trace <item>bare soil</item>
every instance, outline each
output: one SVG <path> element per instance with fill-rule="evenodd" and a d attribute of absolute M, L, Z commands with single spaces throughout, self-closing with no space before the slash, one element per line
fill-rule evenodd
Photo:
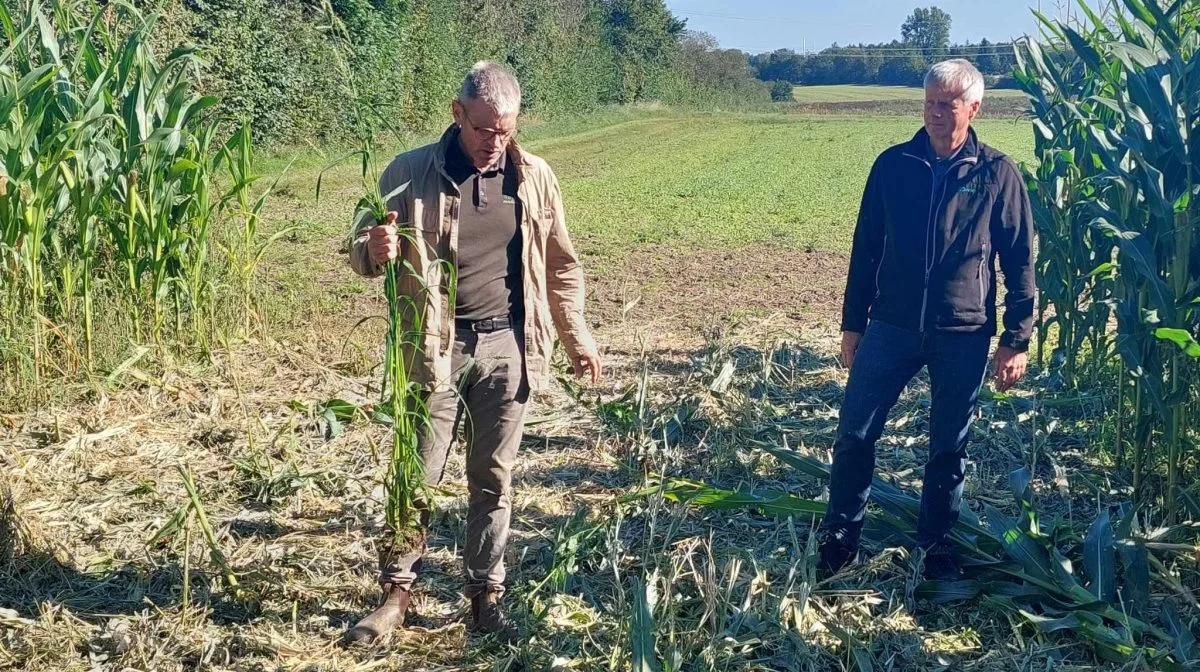
<path fill-rule="evenodd" d="M 765 244 L 755 244 L 737 249 L 721 250 L 659 246 L 632 249 L 615 272 L 590 279 L 589 307 L 601 338 L 615 345 L 623 344 L 631 331 L 641 330 L 652 334 L 658 344 L 695 345 L 709 329 L 751 318 L 768 321 L 780 330 L 837 329 L 849 255 Z"/>

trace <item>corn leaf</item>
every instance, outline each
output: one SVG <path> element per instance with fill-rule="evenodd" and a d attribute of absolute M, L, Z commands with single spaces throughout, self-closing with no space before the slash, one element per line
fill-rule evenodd
<path fill-rule="evenodd" d="M 1116 582 L 1115 551 L 1113 541 L 1113 530 L 1108 512 L 1104 511 L 1090 526 L 1085 538 L 1083 548 L 1085 573 L 1089 579 L 1088 589 L 1096 597 L 1109 603 L 1116 603 Z"/>
<path fill-rule="evenodd" d="M 185 522 L 190 509 L 190 505 L 186 504 L 176 509 L 175 513 L 164 524 L 145 544 L 149 547 L 153 547 L 175 535 Z"/>
<path fill-rule="evenodd" d="M 1155 330 L 1153 335 L 1158 339 L 1171 342 L 1177 346 L 1187 355 L 1194 358 L 1200 358 L 1200 345 L 1189 332 L 1183 329 L 1162 327 Z"/>
<path fill-rule="evenodd" d="M 1054 618 L 1042 616 L 1023 610 L 1018 611 L 1027 621 L 1031 623 L 1040 631 L 1046 633 L 1051 633 L 1063 630 L 1074 630 L 1079 629 L 1082 625 L 1078 615 L 1074 613 L 1070 613 L 1060 617 Z"/>
<path fill-rule="evenodd" d="M 972 600 L 979 596 L 982 586 L 979 581 L 971 579 L 965 579 L 956 581 L 943 581 L 935 580 L 925 581 L 918 585 L 914 593 L 915 598 L 927 601 L 933 604 L 945 604 Z"/>
<path fill-rule="evenodd" d="M 16 30 L 6 3 L 0 3 L 0 28 L 2 28 L 10 43 L 15 43 L 19 40 L 16 35 Z M 1 61 L 7 61 L 7 55 L 0 60 Z"/>
<path fill-rule="evenodd" d="M 1035 511 L 1032 499 L 1032 475 L 1030 467 L 1026 466 L 1010 473 L 1009 480 L 1009 486 L 1021 510 L 1020 526 L 1023 531 L 1030 534 L 1038 534 L 1039 530 Z"/>
<path fill-rule="evenodd" d="M 654 487 L 635 493 L 630 497 L 643 497 L 660 493 L 670 501 L 689 504 L 693 506 L 723 510 L 755 509 L 765 514 L 781 518 L 795 517 L 818 518 L 824 515 L 827 504 L 800 498 L 785 492 L 769 491 L 756 492 L 742 488 L 731 490 L 711 486 L 702 482 L 683 479 L 670 479 L 659 488 Z"/>
<path fill-rule="evenodd" d="M 1026 574 L 1044 581 L 1053 581 L 1054 574 L 1050 567 L 1050 561 L 1045 551 L 1038 542 L 1020 529 L 1015 522 L 993 507 L 985 504 L 985 514 L 988 525 L 1000 542 L 1007 556 L 1020 566 Z"/>
<path fill-rule="evenodd" d="M 1163 604 L 1160 615 L 1167 629 L 1173 640 L 1173 650 L 1177 663 L 1188 666 L 1200 661 L 1200 650 L 1197 650 L 1195 637 L 1179 615 L 1178 609 L 1174 601 L 1168 600 Z"/>
<path fill-rule="evenodd" d="M 649 586 L 638 577 L 634 577 L 634 590 L 633 613 L 630 622 L 632 665 L 633 672 L 659 672 L 661 669 L 655 649 L 655 626 L 653 614 L 652 597 Z"/>
<path fill-rule="evenodd" d="M 874 659 L 869 650 L 859 644 L 851 648 L 851 658 L 854 665 L 853 669 L 859 672 L 871 672 L 874 668 Z"/>
<path fill-rule="evenodd" d="M 1150 243 L 1143 235 L 1135 231 L 1126 230 L 1107 221 L 1097 221 L 1095 225 L 1116 239 L 1121 251 L 1122 268 L 1135 271 L 1147 285 L 1152 306 L 1162 314 L 1170 314 L 1175 304 L 1170 289 L 1158 274 L 1156 258 Z"/>
<path fill-rule="evenodd" d="M 873 478 L 870 499 L 903 524 L 910 530 L 914 529 L 919 513 L 920 501 L 918 497 L 903 491 L 877 476 Z M 804 455 L 783 447 L 773 446 L 766 446 L 762 449 L 787 465 L 802 473 L 826 482 L 830 477 L 830 466 L 812 456 Z M 963 506 L 955 533 L 961 535 L 964 541 L 991 535 L 972 511 Z"/>
<path fill-rule="evenodd" d="M 53 62 L 58 63 L 61 61 L 61 57 L 58 40 L 54 33 L 54 30 L 46 16 L 39 9 L 33 8 L 31 10 L 36 17 L 42 47 L 46 54 L 48 54 Z"/>
<path fill-rule="evenodd" d="M 1074 30 L 1068 26 L 1063 26 L 1063 31 L 1064 35 L 1074 50 L 1076 55 L 1080 57 L 1088 67 L 1097 72 L 1103 72 L 1104 64 L 1102 58 L 1097 50 L 1093 47 L 1091 43 Z"/>
<path fill-rule="evenodd" d="M 1123 570 L 1123 599 L 1131 605 L 1130 612 L 1136 616 L 1143 615 L 1149 605 L 1150 591 L 1149 551 L 1143 546 L 1134 542 L 1133 537 L 1139 509 L 1128 504 L 1122 507 L 1122 513 L 1115 527 L 1114 534 L 1116 541 L 1116 548 L 1121 559 Z"/>

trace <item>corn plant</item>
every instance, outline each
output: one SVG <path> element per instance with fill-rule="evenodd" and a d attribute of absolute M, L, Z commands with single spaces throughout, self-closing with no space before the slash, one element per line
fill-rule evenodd
<path fill-rule="evenodd" d="M 140 295 L 143 275 L 149 275 L 154 340 L 161 342 L 169 297 L 176 307 L 176 331 L 180 331 L 180 294 L 189 288 L 186 271 L 187 249 L 194 239 L 197 219 L 203 227 L 211 213 L 211 204 L 197 199 L 207 194 L 193 190 L 197 181 L 213 179 L 210 174 L 195 175 L 204 165 L 194 153 L 193 134 L 204 133 L 198 115 L 218 102 L 213 96 L 193 96 L 190 91 L 196 60 L 194 47 L 178 47 L 159 65 L 146 43 L 158 17 L 151 15 L 126 42 L 122 58 L 113 62 L 115 81 L 124 98 L 117 125 L 124 131 L 119 134 L 127 179 L 124 192 L 125 228 L 118 227 L 131 294 Z M 139 317 L 135 314 L 135 328 L 140 330 Z M 210 208 L 201 213 L 201 205 Z"/>
<path fill-rule="evenodd" d="M 1085 99 L 1090 95 L 1085 83 L 1060 82 L 1062 86 L 1076 86 L 1075 90 L 1056 90 L 1053 96 L 1044 95 L 1034 78 L 1023 72 L 1017 76 L 1030 95 L 1034 115 L 1035 150 L 1041 160 L 1035 169 L 1026 171 L 1038 236 L 1037 273 L 1039 280 L 1038 359 L 1040 365 L 1045 365 L 1044 349 L 1052 326 L 1058 329 L 1057 345 L 1050 361 L 1051 367 L 1062 372 L 1064 385 L 1077 386 L 1083 345 L 1088 344 L 1084 366 L 1092 383 L 1103 368 L 1112 350 L 1104 328 L 1111 315 L 1113 242 L 1091 226 L 1083 198 L 1091 187 L 1089 181 L 1101 168 L 1089 161 L 1076 159 L 1088 156 L 1091 128 L 1076 124 L 1074 114 L 1063 101 Z M 1103 123 L 1105 115 L 1101 107 L 1095 123 Z"/>
<path fill-rule="evenodd" d="M 58 166 L 64 163 L 69 151 L 70 134 L 49 135 L 42 132 L 47 120 L 57 117 L 58 100 L 55 93 L 65 78 L 59 46 L 45 17 L 37 13 L 38 21 L 25 21 L 19 31 L 5 5 L 0 5 L 0 24 L 10 43 L 0 62 L 0 112 L 6 120 L 0 138 L 4 154 L 0 172 L 11 184 L 0 197 L 6 256 L 13 262 L 9 267 L 10 310 L 17 311 L 23 302 L 29 309 L 32 332 L 33 368 L 35 381 L 41 377 L 44 342 L 43 300 L 46 294 L 44 256 L 51 227 L 67 206 L 60 197 Z"/>
<path fill-rule="evenodd" d="M 1059 47 L 1054 54 L 1030 41 L 1016 74 L 1034 105 L 1042 164 L 1058 165 L 1061 140 L 1046 138 L 1047 130 L 1072 139 L 1071 163 L 1079 167 L 1067 206 L 1073 214 L 1070 226 L 1102 253 L 1081 266 L 1079 256 L 1063 256 L 1074 277 L 1113 275 L 1112 299 L 1117 323 L 1113 341 L 1125 368 L 1120 389 L 1119 455 L 1127 441 L 1133 448 L 1132 479 L 1137 500 L 1146 501 L 1155 482 L 1168 520 L 1175 517 L 1184 472 L 1196 467 L 1197 441 L 1195 430 L 1200 353 L 1200 236 L 1200 96 L 1200 0 L 1180 0 L 1165 4 L 1150 0 L 1127 0 L 1113 4 L 1112 20 L 1107 24 L 1085 4 L 1080 4 L 1091 25 L 1073 27 L 1043 19 L 1046 31 Z M 1042 208 L 1038 214 L 1042 234 L 1061 232 L 1063 223 Z M 1079 324 L 1097 339 L 1109 335 L 1108 319 Z M 1049 301 L 1061 301 L 1054 292 L 1057 280 L 1041 267 L 1040 284 L 1051 288 Z M 1105 260 L 1100 235 L 1111 241 L 1116 255 Z M 1058 193 L 1056 181 L 1041 185 Z"/>
<path fill-rule="evenodd" d="M 216 135 L 219 125 L 217 121 L 211 121 L 200 132 L 190 138 L 189 158 L 179 162 L 185 192 L 192 195 L 193 211 L 185 257 L 181 259 L 184 269 L 189 312 L 192 318 L 192 331 L 206 349 L 205 330 L 203 326 L 204 314 L 212 305 L 213 283 L 209 278 L 209 239 L 213 222 L 228 210 L 227 201 L 219 200 L 214 204 L 212 191 L 213 185 L 211 177 L 217 173 L 219 160 L 222 155 L 216 151 Z"/>
<path fill-rule="evenodd" d="M 95 361 L 96 293 L 125 306 L 121 325 L 108 318 L 102 324 L 122 341 L 142 342 L 146 332 L 161 348 L 206 342 L 205 315 L 211 317 L 217 289 L 213 279 L 208 246 L 215 226 L 233 218 L 240 230 L 231 257 L 249 324 L 254 270 L 266 247 L 285 232 L 261 243 L 257 227 L 266 194 L 252 195 L 250 131 L 243 125 L 228 144 L 216 139 L 222 125 L 214 97 L 195 94 L 199 62 L 195 46 L 182 45 L 161 58 L 149 44 L 159 15 L 143 15 L 130 4 L 111 3 L 102 8 L 87 0 L 33 0 L 0 4 L 0 30 L 7 39 L 0 57 L 0 336 L 4 349 L 5 382 L 18 380 L 28 371 L 37 382 L 51 365 L 68 374 L 82 362 L 90 369 Z M 232 180 L 230 192 L 214 194 L 214 178 L 226 160 Z"/>
<path fill-rule="evenodd" d="M 258 231 L 266 201 L 290 167 L 290 163 L 276 177 L 269 187 L 255 197 L 252 191 L 253 186 L 262 176 L 254 172 L 253 147 L 249 122 L 244 121 L 221 151 L 221 160 L 227 167 L 233 185 L 221 200 L 221 205 L 230 204 L 236 226 L 234 240 L 223 248 L 239 281 L 242 300 L 243 330 L 248 333 L 251 329 L 251 320 L 257 313 L 253 303 L 255 274 L 264 254 L 276 241 L 300 228 L 296 226 L 281 227 L 265 240 L 260 241 Z"/>

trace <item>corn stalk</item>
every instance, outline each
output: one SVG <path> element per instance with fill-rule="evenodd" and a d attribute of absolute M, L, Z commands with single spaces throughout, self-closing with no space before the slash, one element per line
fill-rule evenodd
<path fill-rule="evenodd" d="M 1200 654 L 1148 619 L 1151 580 L 1170 581 L 1171 573 L 1150 552 L 1165 545 L 1156 542 L 1182 530 L 1160 530 L 1152 534 L 1139 528 L 1136 507 L 1124 506 L 1115 521 L 1106 513 L 1098 517 L 1079 544 L 1071 548 L 1055 541 L 1078 536 L 1066 528 L 1042 530 L 985 504 L 983 520 L 966 507 L 948 539 L 971 562 L 965 564 L 966 577 L 958 581 L 927 580 L 915 587 L 914 597 L 936 604 L 984 602 L 1045 635 L 1065 631 L 1088 643 L 1097 657 L 1122 664 L 1139 658 L 1159 670 L 1183 670 L 1200 661 Z M 751 510 L 783 520 L 818 521 L 826 511 L 826 503 L 801 498 L 786 491 L 757 490 L 745 487 L 729 490 L 684 478 L 665 478 L 629 495 L 625 499 L 660 497 L 694 507 L 718 510 Z M 915 531 L 920 513 L 920 496 L 879 477 L 873 478 L 870 498 L 874 505 L 864 522 L 863 537 L 879 545 L 915 545 Z M 828 464 L 786 448 L 773 446 L 763 449 L 782 464 L 808 477 L 827 483 L 830 473 Z M 1010 482 L 1018 510 L 1032 514 L 1028 493 L 1031 472 L 1026 467 L 1011 474 Z M 1183 546 L 1173 550 L 1190 553 L 1195 547 Z M 1119 578 L 1124 594 L 1114 589 Z M 1116 558 L 1123 560 L 1118 573 Z"/>
<path fill-rule="evenodd" d="M 230 208 L 236 228 L 234 240 L 223 249 L 239 281 L 242 301 L 242 329 L 247 336 L 252 330 L 251 323 L 258 314 L 254 299 L 254 281 L 258 266 L 267 250 L 281 238 L 297 230 L 297 225 L 282 227 L 264 240 L 260 240 L 259 227 L 266 201 L 290 167 L 290 163 L 276 177 L 268 187 L 255 197 L 252 187 L 262 176 L 255 173 L 251 127 L 248 121 L 243 121 L 228 143 L 221 149 L 220 162 L 227 167 L 232 184 L 229 190 L 220 200 L 221 206 Z"/>
<path fill-rule="evenodd" d="M 1071 337 L 1059 347 L 1076 349 L 1085 337 L 1098 344 L 1111 337 L 1133 385 L 1120 388 L 1120 400 L 1131 398 L 1129 417 L 1120 421 L 1132 429 L 1133 481 L 1138 502 L 1149 499 L 1152 479 L 1168 520 L 1174 519 L 1179 509 L 1177 498 L 1185 473 L 1196 468 L 1197 440 L 1189 410 L 1195 407 L 1200 351 L 1200 241 L 1194 230 L 1200 225 L 1200 60 L 1200 0 L 1179 0 L 1166 6 L 1152 0 L 1125 0 L 1112 6 L 1113 25 L 1107 25 L 1085 4 L 1080 4 L 1091 25 L 1070 26 L 1041 17 L 1049 43 L 1027 42 L 1016 74 L 1032 104 L 1038 145 L 1043 207 L 1036 212 L 1042 244 L 1057 257 L 1052 264 L 1039 265 L 1039 284 Z M 1115 335 L 1103 310 L 1093 319 L 1079 319 L 1078 285 L 1060 282 L 1063 277 L 1112 278 L 1111 302 L 1117 319 Z M 1060 239 L 1084 238 L 1100 256 L 1079 254 L 1074 242 L 1066 243 L 1067 252 L 1055 251 Z M 1105 239 L 1116 253 L 1111 260 L 1103 258 Z"/>
<path fill-rule="evenodd" d="M 211 561 L 220 570 L 226 586 L 235 596 L 239 596 L 242 590 L 238 582 L 236 575 L 220 547 L 216 533 L 209 519 L 193 477 L 190 470 L 185 464 L 177 467 L 188 496 L 188 504 L 183 508 L 186 518 L 187 508 L 194 512 L 199 523 L 205 541 L 209 548 Z"/>
<path fill-rule="evenodd" d="M 204 340 L 201 317 L 214 299 L 205 278 L 208 240 L 213 222 L 227 214 L 228 203 L 209 195 L 220 148 L 216 140 L 215 98 L 193 94 L 198 73 L 196 47 L 183 45 L 161 58 L 149 47 L 158 14 L 143 15 L 130 4 L 32 0 L 20 3 L 0 3 L 0 30 L 6 38 L 0 57 L 0 264 L 0 322 L 6 347 L 28 347 L 34 381 L 42 379 L 49 366 L 84 361 L 90 369 L 96 356 L 94 297 L 101 286 L 126 303 L 125 326 L 135 342 L 141 341 L 147 313 L 152 336 L 161 345 Z M 22 379 L 22 357 L 5 357 L 6 381 Z M 174 338 L 167 339 L 170 312 L 174 312 Z M 106 329 L 116 328 L 112 319 L 103 321 Z"/>

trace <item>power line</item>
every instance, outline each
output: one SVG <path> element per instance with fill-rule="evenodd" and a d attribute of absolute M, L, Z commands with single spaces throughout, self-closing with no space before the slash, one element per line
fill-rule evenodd
<path fill-rule="evenodd" d="M 717 18 L 752 22 L 776 24 L 781 23 L 804 25 L 814 25 L 810 22 L 798 19 L 778 18 L 769 18 L 749 17 L 724 14 L 701 12 L 677 11 L 673 14 L 710 18 Z M 838 25 L 845 26 L 875 28 L 875 24 L 863 23 L 844 23 Z"/>
<path fill-rule="evenodd" d="M 882 45 L 878 46 L 866 45 L 847 45 L 845 46 L 830 47 L 826 49 L 847 50 L 864 50 L 876 52 L 883 51 L 900 51 L 904 52 L 915 51 L 925 52 L 930 48 L 918 46 L 900 46 Z M 987 50 L 1000 50 L 1011 49 L 1015 43 L 990 43 L 986 45 L 966 45 L 962 44 L 946 46 L 943 50 L 948 51 Z"/>
<path fill-rule="evenodd" d="M 923 54 L 933 49 L 919 46 L 890 46 L 886 45 L 878 46 L 850 45 L 846 46 L 830 46 L 818 51 L 810 50 L 792 50 L 801 55 L 816 55 L 831 51 L 836 52 L 830 55 L 854 55 L 840 53 L 845 51 L 856 52 L 867 52 L 871 54 L 886 53 L 894 53 L 902 55 L 911 54 Z M 1011 53 L 1017 43 L 993 43 L 986 45 L 951 45 L 940 50 L 949 53 L 967 53 L 998 54 Z M 771 50 L 785 49 L 784 47 Z"/>

